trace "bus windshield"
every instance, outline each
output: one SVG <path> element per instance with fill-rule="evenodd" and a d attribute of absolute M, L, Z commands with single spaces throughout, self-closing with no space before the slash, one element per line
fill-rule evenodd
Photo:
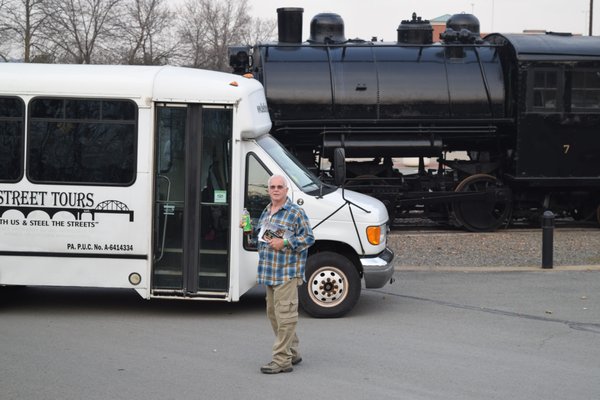
<path fill-rule="evenodd" d="M 314 194 L 322 191 L 323 194 L 327 194 L 335 190 L 335 187 L 323 184 L 315 175 L 306 168 L 286 149 L 277 141 L 268 134 L 257 139 L 257 142 L 274 160 L 286 173 L 293 182 L 304 192 L 308 194 Z"/>

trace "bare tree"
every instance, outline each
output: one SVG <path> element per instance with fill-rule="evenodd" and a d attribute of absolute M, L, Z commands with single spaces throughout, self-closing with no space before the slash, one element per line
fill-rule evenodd
<path fill-rule="evenodd" d="M 11 1 L 0 0 L 0 58 L 4 61 L 8 61 L 10 56 L 9 56 L 13 42 L 13 35 L 12 22 L 10 16 L 12 12 L 12 8 L 16 5 Z"/>
<path fill-rule="evenodd" d="M 88 64 L 103 61 L 102 53 L 111 53 L 110 46 L 115 45 L 109 41 L 116 37 L 116 24 L 121 11 L 120 6 L 123 0 L 44 0 L 48 23 L 44 25 L 44 31 L 45 37 L 57 53 L 59 61 Z"/>
<path fill-rule="evenodd" d="M 168 0 L 0 0 L 0 59 L 9 60 L 8 54 L 21 58 L 26 62 L 42 61 L 47 62 L 153 64 L 175 63 L 217 70 L 228 70 L 227 48 L 232 45 L 249 44 L 272 39 L 276 21 L 253 18 L 249 15 L 249 0 L 186 0 L 178 10 L 178 20 L 168 6 Z"/>
<path fill-rule="evenodd" d="M 7 39 L 9 30 L 6 25 L 3 17 L 4 9 L 4 0 L 0 4 L 0 58 L 4 61 L 8 61 L 8 54 L 10 50 L 10 44 Z"/>
<path fill-rule="evenodd" d="M 251 22 L 246 30 L 242 32 L 241 39 L 242 39 L 240 43 L 231 43 L 234 44 L 252 45 L 261 42 L 267 42 L 275 39 L 275 31 L 277 26 L 277 22 L 276 18 L 270 19 L 252 18 Z"/>
<path fill-rule="evenodd" d="M 169 9 L 165 0 L 129 0 L 126 5 L 120 25 L 121 35 L 119 35 L 123 44 L 122 61 L 127 64 L 159 65 L 168 63 L 175 56 L 179 46 L 178 42 L 173 40 L 175 35 L 171 31 L 174 24 L 174 15 Z"/>
<path fill-rule="evenodd" d="M 187 47 L 187 56 L 183 63 L 191 66 L 224 71 L 228 70 L 227 50 L 229 45 L 241 42 L 251 23 L 251 18 L 248 12 L 248 0 L 231 0 L 227 1 L 207 0 L 186 0 L 180 12 L 180 34 L 181 40 Z"/>
<path fill-rule="evenodd" d="M 12 19 L 14 32 L 23 47 L 23 62 L 31 62 L 35 61 L 36 55 L 36 51 L 42 53 L 43 46 L 40 38 L 38 38 L 40 31 L 43 27 L 46 20 L 46 16 L 42 6 L 43 0 L 18 0 L 14 2 L 18 7 L 9 7 L 8 16 Z M 43 54 L 37 54 L 37 57 L 43 58 Z"/>
<path fill-rule="evenodd" d="M 180 16 L 179 23 L 179 35 L 185 54 L 182 58 L 182 63 L 189 66 L 195 67 L 199 67 L 203 66 L 205 62 L 206 32 L 207 28 L 204 23 L 204 18 L 199 3 L 194 1 L 188 1 L 177 11 Z"/>

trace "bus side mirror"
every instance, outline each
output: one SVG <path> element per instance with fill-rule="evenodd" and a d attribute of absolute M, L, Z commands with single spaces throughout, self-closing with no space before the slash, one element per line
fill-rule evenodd
<path fill-rule="evenodd" d="M 346 179 L 345 149 L 341 148 L 334 148 L 334 181 L 337 186 L 342 186 Z"/>

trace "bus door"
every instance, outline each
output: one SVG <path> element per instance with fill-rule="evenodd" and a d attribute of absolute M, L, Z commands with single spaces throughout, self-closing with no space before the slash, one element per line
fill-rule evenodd
<path fill-rule="evenodd" d="M 201 105 L 161 104 L 156 107 L 156 143 L 153 265 L 152 278 L 152 294 L 157 296 L 210 297 L 226 297 L 229 286 L 230 244 L 230 186 L 232 122 L 232 111 L 231 107 Z"/>

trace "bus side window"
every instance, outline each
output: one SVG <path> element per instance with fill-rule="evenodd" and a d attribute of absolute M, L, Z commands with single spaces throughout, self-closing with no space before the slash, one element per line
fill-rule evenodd
<path fill-rule="evenodd" d="M 16 182 L 21 178 L 23 171 L 23 148 L 24 126 L 24 103 L 20 98 L 0 97 L 0 181 L 5 182 Z"/>
<path fill-rule="evenodd" d="M 29 107 L 28 176 L 31 181 L 38 183 L 58 183 L 63 182 L 127 186 L 134 183 L 136 175 L 137 119 L 137 104 L 128 100 L 41 98 L 32 99 Z"/>
<path fill-rule="evenodd" d="M 263 210 L 270 201 L 267 184 L 269 178 L 272 174 L 260 161 L 255 154 L 250 153 L 247 157 L 246 162 L 246 177 L 244 207 L 249 211 L 253 226 L 256 226 Z M 245 250 L 256 250 L 257 246 L 256 237 L 245 235 L 244 246 Z"/>

